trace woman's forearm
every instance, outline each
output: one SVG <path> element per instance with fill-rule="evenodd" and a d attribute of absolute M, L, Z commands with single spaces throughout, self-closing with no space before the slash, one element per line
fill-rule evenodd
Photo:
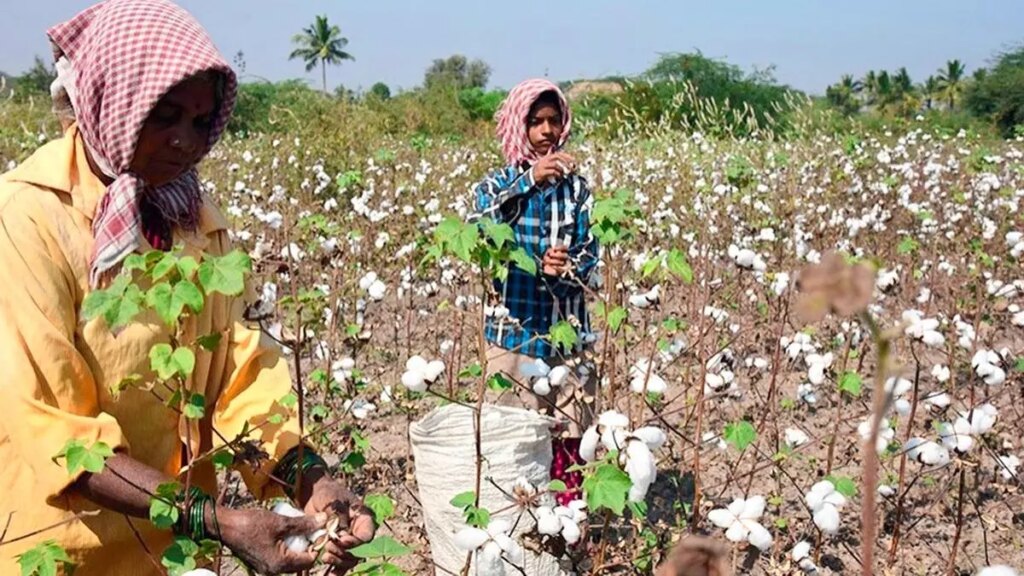
<path fill-rule="evenodd" d="M 107 460 L 104 470 L 99 473 L 83 475 L 71 488 L 86 498 L 106 508 L 135 517 L 148 518 L 151 498 L 160 484 L 173 481 L 169 476 L 124 454 L 116 454 Z"/>

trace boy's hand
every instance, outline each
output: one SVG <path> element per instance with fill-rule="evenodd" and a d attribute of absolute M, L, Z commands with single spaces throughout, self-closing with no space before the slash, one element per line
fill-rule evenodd
<path fill-rule="evenodd" d="M 576 170 L 576 160 L 571 156 L 563 152 L 558 152 L 548 155 L 542 158 L 535 163 L 532 168 L 534 181 L 540 183 L 547 182 L 549 178 L 561 179 L 565 177 Z"/>
<path fill-rule="evenodd" d="M 561 246 L 556 246 L 548 249 L 545 253 L 542 260 L 542 270 L 545 275 L 554 276 L 559 276 L 568 268 L 568 251 L 567 247 Z"/>

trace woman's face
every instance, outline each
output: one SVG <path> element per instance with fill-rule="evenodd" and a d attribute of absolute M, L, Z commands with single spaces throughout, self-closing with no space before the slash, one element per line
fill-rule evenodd
<path fill-rule="evenodd" d="M 207 145 L 217 107 L 214 80 L 210 75 L 198 75 L 181 82 L 169 91 L 157 104 L 150 113 L 142 128 L 131 164 L 131 171 L 140 177 L 150 186 L 157 187 L 169 183 L 198 163 Z"/>
<path fill-rule="evenodd" d="M 556 105 L 544 102 L 537 104 L 531 109 L 527 120 L 528 138 L 531 145 L 538 155 L 543 156 L 549 153 L 558 143 L 561 137 L 563 128 L 561 112 Z"/>

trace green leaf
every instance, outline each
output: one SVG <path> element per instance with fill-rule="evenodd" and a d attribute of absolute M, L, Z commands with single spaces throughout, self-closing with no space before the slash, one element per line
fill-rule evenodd
<path fill-rule="evenodd" d="M 465 262 L 471 262 L 473 250 L 477 247 L 479 240 L 477 225 L 466 223 L 456 217 L 449 217 L 440 223 L 435 231 L 435 240 L 450 252 Z"/>
<path fill-rule="evenodd" d="M 233 453 L 229 450 L 225 449 L 217 452 L 212 455 L 211 460 L 216 470 L 221 471 L 229 468 L 233 465 L 234 457 Z"/>
<path fill-rule="evenodd" d="M 198 393 L 192 393 L 188 401 L 183 408 L 183 413 L 186 418 L 195 420 L 202 419 L 205 414 L 205 399 L 203 395 Z"/>
<path fill-rule="evenodd" d="M 65 573 L 70 575 L 73 564 L 65 550 L 54 540 L 47 540 L 17 556 L 17 560 L 20 567 L 22 576 L 56 576 L 58 572 L 58 564 L 62 564 L 65 568 Z"/>
<path fill-rule="evenodd" d="M 485 528 L 489 525 L 491 516 L 489 510 L 475 506 L 469 506 L 464 510 L 465 520 L 467 525 L 479 528 Z"/>
<path fill-rule="evenodd" d="M 610 510 L 617 515 L 621 516 L 625 507 L 627 494 L 632 485 L 628 476 L 616 466 L 607 463 L 599 466 L 592 475 L 584 480 L 583 486 L 586 496 L 588 511 L 596 511 L 602 508 Z"/>
<path fill-rule="evenodd" d="M 608 314 L 607 322 L 608 326 L 613 332 L 617 332 L 628 316 L 628 311 L 622 307 L 617 307 Z"/>
<path fill-rule="evenodd" d="M 273 425 L 279 425 L 283 423 L 286 419 L 284 415 L 279 413 L 272 413 L 267 418 L 267 422 Z"/>
<path fill-rule="evenodd" d="M 199 267 L 199 263 L 192 256 L 184 256 L 178 260 L 177 265 L 180 274 L 183 279 L 190 280 Z"/>
<path fill-rule="evenodd" d="M 548 491 L 553 492 L 564 492 L 568 489 L 566 485 L 563 481 L 555 479 L 550 481 L 548 487 Z"/>
<path fill-rule="evenodd" d="M 286 408 L 291 408 L 296 406 L 298 401 L 298 395 L 294 392 L 290 392 L 283 397 L 277 402 L 282 406 Z"/>
<path fill-rule="evenodd" d="M 743 420 L 726 425 L 723 435 L 724 440 L 738 450 L 742 451 L 756 440 L 756 431 L 753 425 L 748 421 Z"/>
<path fill-rule="evenodd" d="M 356 472 L 366 464 L 366 459 L 362 452 L 352 451 L 347 454 L 341 461 L 339 465 L 342 471 L 346 474 L 352 474 Z"/>
<path fill-rule="evenodd" d="M 457 495 L 450 501 L 451 505 L 460 509 L 464 509 L 470 506 L 474 506 L 476 502 L 476 494 L 472 490 L 467 492 L 464 492 Z"/>
<path fill-rule="evenodd" d="M 162 257 L 157 261 L 152 270 L 151 275 L 154 281 L 160 280 L 177 267 L 177 257 L 170 252 L 165 252 Z"/>
<path fill-rule="evenodd" d="M 358 558 L 364 559 L 373 558 L 394 558 L 404 556 L 412 552 L 412 549 L 387 536 L 376 536 L 372 542 L 355 547 L 349 550 L 349 553 Z"/>
<path fill-rule="evenodd" d="M 363 452 L 369 451 L 371 446 L 369 439 L 357 430 L 351 430 L 350 436 L 356 449 Z"/>
<path fill-rule="evenodd" d="M 855 496 L 857 492 L 857 487 L 855 482 L 851 478 L 844 476 L 829 475 L 825 478 L 835 486 L 835 490 L 847 498 L 851 498 Z"/>
<path fill-rule="evenodd" d="M 69 439 L 59 453 L 53 457 L 54 461 L 64 457 L 69 474 L 74 474 L 79 470 L 84 470 L 91 473 L 97 473 L 102 472 L 106 459 L 114 455 L 113 450 L 104 442 L 98 441 L 87 448 L 82 441 L 75 439 Z"/>
<path fill-rule="evenodd" d="M 161 343 L 153 346 L 150 351 L 151 368 L 161 380 L 168 381 L 177 375 L 183 379 L 191 375 L 195 365 L 195 356 L 191 350 L 183 347 L 172 351 L 171 346 L 165 343 Z"/>
<path fill-rule="evenodd" d="M 488 238 L 492 240 L 495 246 L 500 249 L 507 244 L 511 245 L 515 243 L 515 238 L 513 229 L 508 224 L 501 224 L 489 219 L 481 220 L 481 227 Z"/>
<path fill-rule="evenodd" d="M 181 487 L 177 482 L 162 483 L 157 488 L 156 493 L 150 500 L 149 516 L 151 521 L 157 528 L 166 530 L 174 526 L 180 517 L 180 512 L 175 503 Z"/>
<path fill-rule="evenodd" d="M 488 378 L 487 383 L 488 388 L 494 391 L 499 392 L 511 389 L 514 387 L 514 383 L 509 380 L 500 373 L 495 373 Z"/>
<path fill-rule="evenodd" d="M 386 495 L 382 494 L 369 494 L 364 499 L 364 505 L 371 509 L 374 513 L 375 518 L 378 525 L 383 523 L 394 515 L 395 507 L 394 501 Z"/>
<path fill-rule="evenodd" d="M 92 291 L 84 298 L 81 313 L 83 318 L 88 321 L 100 316 L 104 318 L 109 328 L 115 329 L 126 325 L 141 312 L 144 295 L 136 285 L 130 284 L 131 278 L 125 274 L 121 274 L 112 282 L 111 286 L 105 289 Z"/>
<path fill-rule="evenodd" d="M 648 506 L 646 502 L 628 502 L 628 507 L 631 512 L 635 518 L 646 518 L 648 511 Z"/>
<path fill-rule="evenodd" d="M 644 265 L 642 269 L 642 277 L 647 278 L 660 268 L 664 261 L 664 257 L 665 256 L 662 255 L 649 259 Z"/>
<path fill-rule="evenodd" d="M 247 254 L 239 250 L 235 250 L 221 257 L 213 257 L 207 256 L 199 267 L 198 272 L 198 278 L 206 294 L 219 293 L 229 296 L 235 296 L 241 294 L 244 289 L 244 277 L 251 269 L 251 260 Z"/>
<path fill-rule="evenodd" d="M 196 285 L 190 281 L 186 280 L 182 280 L 175 284 L 172 301 L 173 307 L 180 311 L 186 306 L 197 314 L 203 310 L 204 300 L 202 293 Z"/>
<path fill-rule="evenodd" d="M 1015 367 L 1016 371 L 1020 372 L 1024 372 L 1024 356 L 1021 356 L 1016 359 Z"/>
<path fill-rule="evenodd" d="M 194 570 L 197 565 L 195 557 L 199 550 L 199 546 L 191 540 L 183 536 L 175 536 L 173 543 L 166 549 L 161 559 L 162 565 L 167 568 L 170 576 L 180 576 L 190 570 Z"/>
<path fill-rule="evenodd" d="M 666 263 L 669 271 L 688 284 L 692 283 L 693 279 L 693 273 L 684 253 L 678 249 L 672 249 L 669 253 L 666 259 Z"/>
<path fill-rule="evenodd" d="M 212 333 L 200 337 L 196 339 L 195 344 L 201 348 L 208 351 L 214 351 L 222 339 L 222 333 Z"/>
<path fill-rule="evenodd" d="M 840 392 L 846 393 L 854 397 L 860 397 L 862 390 L 862 379 L 856 372 L 846 372 L 841 375 L 838 385 Z"/>
<path fill-rule="evenodd" d="M 383 562 L 363 562 L 356 566 L 351 573 L 354 576 L 358 575 L 371 576 L 409 576 L 400 568 L 391 563 Z"/>
<path fill-rule="evenodd" d="M 911 253 L 915 251 L 919 248 L 919 244 L 915 238 L 907 236 L 902 239 L 899 243 L 897 247 L 897 253 L 903 255 Z"/>
<path fill-rule="evenodd" d="M 549 336 L 552 346 L 560 346 L 567 350 L 573 348 L 577 342 L 578 336 L 575 328 L 568 322 L 563 320 L 550 327 Z"/>
<path fill-rule="evenodd" d="M 133 253 L 128 255 L 123 262 L 122 267 L 123 270 L 129 272 L 137 270 L 143 271 L 147 268 L 148 264 L 145 257 L 140 254 Z"/>
<path fill-rule="evenodd" d="M 483 374 L 483 370 L 479 363 L 474 363 L 461 370 L 458 375 L 459 378 L 478 378 Z"/>
<path fill-rule="evenodd" d="M 523 248 L 517 248 L 509 252 L 509 257 L 516 267 L 527 273 L 535 276 L 538 270 L 537 263 L 533 258 L 529 256 Z"/>
<path fill-rule="evenodd" d="M 146 293 L 146 304 L 153 309 L 167 325 L 174 325 L 178 318 L 178 314 L 173 312 L 171 303 L 173 290 L 169 283 L 161 282 L 152 286 Z"/>

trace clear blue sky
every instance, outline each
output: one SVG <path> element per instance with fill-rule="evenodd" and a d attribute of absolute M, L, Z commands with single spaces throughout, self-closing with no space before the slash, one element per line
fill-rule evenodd
<path fill-rule="evenodd" d="M 747 69 L 775 64 L 778 80 L 817 94 L 846 72 L 859 76 L 869 69 L 894 69 L 904 64 L 918 83 L 950 58 L 960 58 L 971 70 L 986 63 L 994 52 L 1024 40 L 1024 2 L 1020 0 L 700 0 L 524 0 L 502 3 L 485 0 L 180 0 L 206 27 L 229 60 L 239 49 L 245 53 L 248 75 L 275 80 L 300 77 L 319 85 L 319 72 L 306 74 L 298 61 L 288 61 L 291 36 L 321 13 L 340 26 L 357 61 L 328 69 L 328 84 L 367 88 L 378 80 L 397 88 L 410 88 L 420 83 L 430 60 L 457 53 L 486 60 L 493 68 L 491 86 L 509 87 L 522 78 L 547 74 L 555 80 L 642 72 L 660 53 L 699 50 L 712 57 L 722 57 Z M 90 0 L 0 0 L 4 6 L 0 20 L 0 70 L 16 75 L 27 68 L 36 54 L 48 57 L 45 28 L 94 3 Z"/>

